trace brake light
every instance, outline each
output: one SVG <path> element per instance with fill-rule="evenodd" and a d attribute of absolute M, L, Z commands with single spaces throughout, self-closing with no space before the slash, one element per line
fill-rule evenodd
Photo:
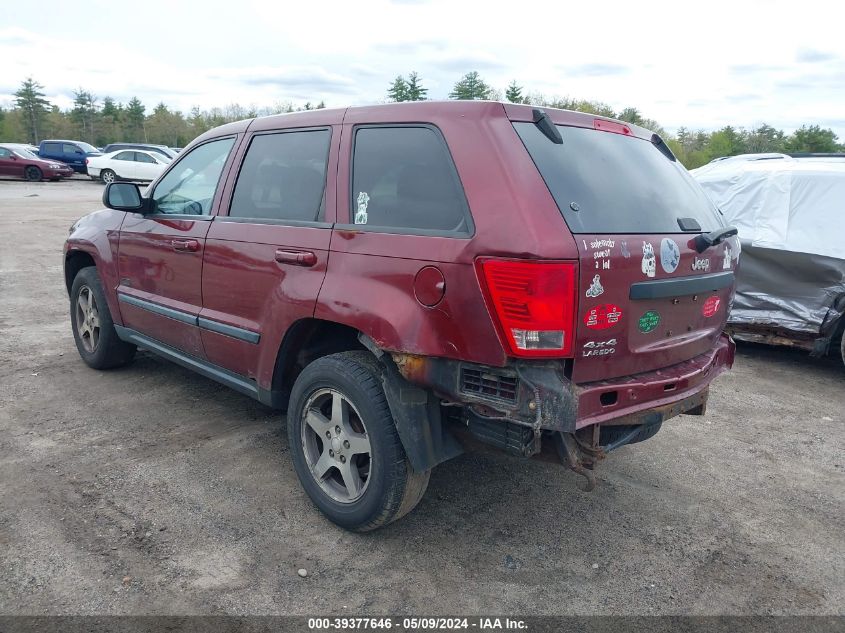
<path fill-rule="evenodd" d="M 513 355 L 524 357 L 558 357 L 571 355 L 573 346 L 577 294 L 576 290 L 577 262 L 550 262 L 496 259 L 480 259 L 479 265 L 489 301 L 500 329 Z"/>
<path fill-rule="evenodd" d="M 630 127 L 621 123 L 600 119 L 594 119 L 594 129 L 596 130 L 625 135 L 633 135 Z"/>
<path fill-rule="evenodd" d="M 89 164 L 89 160 L 87 157 L 85 160 L 85 164 L 87 165 Z"/>

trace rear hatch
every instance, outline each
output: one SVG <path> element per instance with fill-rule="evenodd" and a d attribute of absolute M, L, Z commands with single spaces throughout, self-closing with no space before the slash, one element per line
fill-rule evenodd
<path fill-rule="evenodd" d="M 657 136 L 642 138 L 643 130 L 597 118 L 592 128 L 556 125 L 563 143 L 553 142 L 554 134 L 531 122 L 514 122 L 514 126 L 542 176 L 577 243 L 580 257 L 579 302 L 576 318 L 572 380 L 579 383 L 612 378 L 664 368 L 711 350 L 723 329 L 733 293 L 733 274 L 740 252 L 735 237 L 697 253 L 694 237 L 725 226 L 717 209 Z"/>

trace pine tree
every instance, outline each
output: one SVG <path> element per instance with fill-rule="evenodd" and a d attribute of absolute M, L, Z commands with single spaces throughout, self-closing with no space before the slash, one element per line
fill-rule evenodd
<path fill-rule="evenodd" d="M 409 100 L 408 89 L 408 84 L 402 75 L 398 75 L 394 80 L 390 87 L 389 87 L 387 95 L 389 100 L 395 102 L 403 102 Z"/>
<path fill-rule="evenodd" d="M 92 93 L 81 89 L 74 91 L 74 107 L 71 112 L 72 117 L 80 127 L 81 137 L 87 137 L 88 142 L 95 143 L 95 139 L 94 124 L 97 113 L 96 97 Z"/>
<path fill-rule="evenodd" d="M 14 93 L 16 106 L 24 113 L 28 128 L 27 132 L 31 143 L 35 144 L 39 143 L 39 132 L 50 105 L 49 101 L 44 98 L 45 94 L 42 92 L 43 86 L 31 77 L 29 77 L 23 81 L 19 90 Z"/>
<path fill-rule="evenodd" d="M 137 97 L 133 97 L 127 104 L 125 111 L 126 120 L 128 128 L 132 136 L 130 140 L 134 141 L 142 138 L 146 143 L 146 134 L 144 126 L 145 120 L 145 107 Z"/>
<path fill-rule="evenodd" d="M 407 101 L 422 101 L 427 99 L 428 88 L 422 87 L 418 73 L 415 70 L 408 74 L 408 79 L 406 83 L 407 95 Z"/>
<path fill-rule="evenodd" d="M 451 99 L 464 100 L 479 100 L 488 99 L 491 93 L 491 89 L 479 76 L 478 71 L 472 71 L 463 76 L 461 80 L 457 82 L 449 96 Z"/>
<path fill-rule="evenodd" d="M 517 84 L 514 79 L 509 85 L 505 93 L 505 97 L 509 102 L 514 103 L 525 103 L 526 99 L 523 97 L 522 92 L 523 88 Z"/>

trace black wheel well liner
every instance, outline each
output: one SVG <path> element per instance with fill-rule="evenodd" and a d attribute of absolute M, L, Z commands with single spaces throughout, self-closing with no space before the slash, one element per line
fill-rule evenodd
<path fill-rule="evenodd" d="M 285 334 L 276 356 L 271 386 L 272 392 L 282 398 L 281 406 L 285 407 L 294 382 L 306 365 L 318 358 L 340 352 L 366 349 L 358 339 L 359 332 L 355 328 L 334 322 L 313 318 L 305 318 L 294 323 Z"/>
<path fill-rule="evenodd" d="M 72 251 L 66 255 L 64 263 L 64 272 L 66 287 L 69 297 L 72 287 L 73 281 L 76 276 L 83 268 L 96 265 L 95 261 L 91 255 L 84 251 Z"/>

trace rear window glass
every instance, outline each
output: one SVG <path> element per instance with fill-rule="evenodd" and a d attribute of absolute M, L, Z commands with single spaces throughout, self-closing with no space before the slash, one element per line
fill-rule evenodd
<path fill-rule="evenodd" d="M 554 144 L 531 122 L 516 122 L 514 126 L 545 181 L 571 231 L 575 233 L 681 233 L 677 218 L 692 218 L 698 221 L 703 231 L 712 231 L 723 225 L 715 208 L 698 185 L 678 162 L 670 160 L 648 141 L 603 131 L 558 125 L 563 144 Z"/>
<path fill-rule="evenodd" d="M 385 229 L 395 228 L 408 231 L 469 232 L 467 204 L 456 170 L 444 141 L 438 132 L 429 127 L 415 126 L 359 128 L 356 132 L 353 161 L 351 211 L 352 223 Z"/>

